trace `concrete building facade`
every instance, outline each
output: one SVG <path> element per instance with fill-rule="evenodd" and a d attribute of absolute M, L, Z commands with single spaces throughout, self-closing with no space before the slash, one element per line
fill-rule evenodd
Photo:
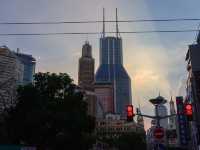
<path fill-rule="evenodd" d="M 108 114 L 102 119 L 98 119 L 96 122 L 96 135 L 99 137 L 104 138 L 102 137 L 112 138 L 116 138 L 123 134 L 136 132 L 145 133 L 144 128 L 143 128 L 139 125 L 133 121 L 134 122 L 128 122 L 125 120 L 121 119 L 121 117 L 120 115 L 112 114 Z"/>
<path fill-rule="evenodd" d="M 79 60 L 78 77 L 78 84 L 83 91 L 84 91 L 85 95 L 84 99 L 85 99 L 88 105 L 88 114 L 92 116 L 96 117 L 96 106 L 97 108 L 96 100 L 97 102 L 96 97 L 94 90 L 94 64 L 95 62 L 92 56 L 92 48 L 88 41 L 86 41 L 82 48 L 82 55 L 80 59 Z"/>
<path fill-rule="evenodd" d="M 191 45 L 189 45 L 189 47 L 188 51 L 186 55 L 187 69 L 188 73 L 187 86 L 186 88 L 187 94 L 186 98 L 185 103 L 189 103 L 192 104 L 193 108 L 193 121 L 190 121 L 189 124 L 190 128 L 190 133 L 191 141 L 190 146 L 192 150 L 199 150 L 200 148 L 200 58 L 200 32 L 199 32 L 196 43 Z"/>
<path fill-rule="evenodd" d="M 114 113 L 114 106 L 113 91 L 113 87 L 111 83 L 96 83 L 95 86 L 95 93 L 97 97 L 97 101 L 102 109 L 103 113 L 103 115 L 110 113 Z M 98 112 L 98 116 L 100 116 L 99 114 Z"/>
<path fill-rule="evenodd" d="M 0 112 L 1 112 L 6 108 L 10 107 L 11 105 L 15 105 L 16 100 L 17 88 L 18 84 L 22 84 L 23 82 L 23 77 L 24 67 L 23 65 L 18 59 L 14 52 L 10 51 L 8 47 L 4 46 L 0 47 L 0 88 Z"/>

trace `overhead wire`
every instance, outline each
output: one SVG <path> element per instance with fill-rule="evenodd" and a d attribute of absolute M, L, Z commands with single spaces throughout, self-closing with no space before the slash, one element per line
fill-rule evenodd
<path fill-rule="evenodd" d="M 90 21 L 43 21 L 39 22 L 41 21 L 35 22 L 0 22 L 0 25 L 22 25 L 41 24 L 45 24 L 43 25 L 48 24 L 79 24 L 84 23 L 82 24 L 89 23 L 101 23 L 104 21 L 95 20 L 97 21 L 93 20 L 94 21 L 90 20 L 88 20 Z M 140 19 L 124 20 L 118 20 L 118 22 L 130 23 L 133 22 L 168 22 L 185 21 L 200 21 L 200 18 L 175 18 L 173 19 Z M 107 22 L 114 23 L 117 21 L 113 20 L 106 20 L 103 22 Z"/>
<path fill-rule="evenodd" d="M 0 33 L 0 36 L 36 36 L 45 35 L 43 36 L 48 35 L 94 35 L 103 34 L 100 32 L 59 32 L 53 33 L 47 32 L 49 33 Z M 154 30 L 138 31 L 128 31 L 123 32 L 123 31 L 117 33 L 124 34 L 138 34 L 155 33 L 176 33 L 193 32 L 197 32 L 200 30 L 194 29 L 191 29 L 187 30 Z M 115 32 L 106 32 L 104 33 L 113 34 L 117 32 Z"/>

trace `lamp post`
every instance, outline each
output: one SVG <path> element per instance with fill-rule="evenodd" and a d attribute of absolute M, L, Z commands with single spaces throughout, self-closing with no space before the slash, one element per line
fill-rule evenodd
<path fill-rule="evenodd" d="M 171 117 L 176 115 L 176 114 L 161 116 L 160 116 L 158 111 L 158 107 L 160 104 L 164 104 L 168 101 L 167 100 L 163 98 L 163 97 L 159 95 L 158 97 L 154 98 L 149 100 L 149 102 L 153 104 L 155 108 L 155 116 L 152 116 L 139 113 L 135 114 L 137 115 L 149 118 L 156 120 L 156 127 L 154 131 L 154 138 L 156 138 L 158 142 L 154 144 L 154 149 L 159 150 L 164 150 L 165 148 L 165 146 L 161 143 L 163 142 L 159 142 L 164 136 L 164 130 L 160 125 L 160 120 L 163 119 Z"/>

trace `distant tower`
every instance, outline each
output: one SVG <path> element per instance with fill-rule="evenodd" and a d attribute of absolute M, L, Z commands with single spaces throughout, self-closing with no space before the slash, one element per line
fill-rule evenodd
<path fill-rule="evenodd" d="M 103 31 L 102 36 L 100 39 L 100 65 L 96 73 L 95 79 L 97 84 L 98 83 L 112 83 L 113 89 L 114 108 L 114 112 L 122 115 L 125 116 L 125 111 L 126 105 L 130 104 L 132 103 L 131 88 L 131 82 L 130 78 L 128 74 L 123 66 L 122 44 L 122 40 L 119 34 L 118 25 L 117 8 L 116 10 L 116 37 L 106 37 L 105 34 L 105 19 L 103 16 Z"/>
<path fill-rule="evenodd" d="M 78 78 L 78 82 L 79 86 L 85 90 L 94 91 L 94 63 L 95 63 L 93 58 L 92 55 L 92 48 L 90 44 L 86 41 L 82 48 L 82 55 L 80 59 L 79 60 L 79 65 Z"/>
<path fill-rule="evenodd" d="M 88 105 L 88 114 L 92 116 L 96 117 L 96 105 L 97 107 L 96 100 L 96 96 L 94 92 L 94 64 L 95 62 L 92 56 L 92 48 L 88 41 L 86 41 L 82 48 L 82 55 L 80 59 L 79 60 L 78 80 L 78 83 L 79 85 L 85 93 L 84 98 L 86 101 Z"/>
<path fill-rule="evenodd" d="M 176 116 L 172 116 L 174 117 L 170 117 L 169 120 L 169 129 L 176 129 Z M 173 101 L 171 96 L 170 105 L 170 115 L 175 114 L 176 114 L 175 106 Z"/>

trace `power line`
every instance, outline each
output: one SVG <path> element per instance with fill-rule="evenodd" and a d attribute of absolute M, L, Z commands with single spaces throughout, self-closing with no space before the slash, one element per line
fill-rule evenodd
<path fill-rule="evenodd" d="M 0 36 L 32 36 L 49 35 L 94 35 L 103 34 L 100 32 L 58 32 L 56 33 L 4 33 L 0 34 Z M 194 29 L 191 29 L 187 30 L 155 30 L 137 31 L 123 32 L 119 32 L 117 33 L 124 34 L 139 34 L 156 33 L 176 33 L 193 32 L 198 32 L 199 30 Z M 104 33 L 113 34 L 117 32 L 115 32 L 106 32 Z"/>
<path fill-rule="evenodd" d="M 43 21 L 39 22 L 0 22 L 0 25 L 23 25 L 40 24 L 79 24 L 83 23 L 81 24 L 94 23 L 102 23 L 103 21 L 95 21 L 89 20 L 91 21 L 51 21 L 47 22 Z M 175 18 L 173 19 L 143 19 L 127 20 L 118 20 L 118 22 L 126 23 L 137 22 L 169 22 L 186 21 L 200 21 L 200 18 Z M 105 19 L 104 23 L 105 22 L 115 23 L 117 21 L 113 20 L 108 20 L 106 21 Z"/>

